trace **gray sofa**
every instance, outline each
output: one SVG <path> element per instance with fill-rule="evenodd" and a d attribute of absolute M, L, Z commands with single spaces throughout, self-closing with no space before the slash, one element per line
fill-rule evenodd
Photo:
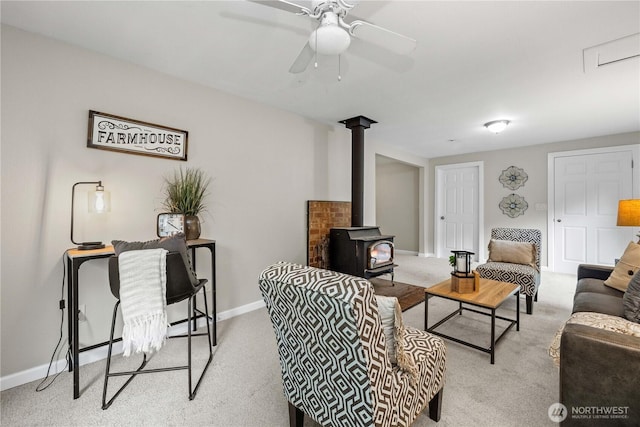
<path fill-rule="evenodd" d="M 560 401 L 567 409 L 568 415 L 561 425 L 565 426 L 624 425 L 640 425 L 640 338 L 622 333 L 582 324 L 574 324 L 567 322 L 562 333 L 560 348 Z M 622 318 L 621 323 L 628 322 L 624 317 L 623 298 L 624 293 L 603 284 L 614 268 L 591 265 L 580 265 L 577 274 L 578 281 L 574 298 L 573 313 L 582 312 L 602 313 Z"/>

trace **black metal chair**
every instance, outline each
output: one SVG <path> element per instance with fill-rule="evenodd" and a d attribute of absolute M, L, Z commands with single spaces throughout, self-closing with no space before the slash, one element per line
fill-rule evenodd
<path fill-rule="evenodd" d="M 110 368 L 115 325 L 117 312 L 120 302 L 120 286 L 118 258 L 114 256 L 109 259 L 109 280 L 112 293 L 118 300 L 114 306 L 105 375 L 102 402 L 102 409 L 107 409 L 124 389 L 138 374 L 163 372 L 186 369 L 188 374 L 189 400 L 193 400 L 213 357 L 211 332 L 209 322 L 209 314 L 205 289 L 206 279 L 200 279 L 197 285 L 192 285 L 187 272 L 187 268 L 181 255 L 177 252 L 169 252 L 166 257 L 166 270 L 167 274 L 166 293 L 166 301 L 168 305 L 180 302 L 188 299 L 187 324 L 187 334 L 171 336 L 167 338 L 188 338 L 188 361 L 187 365 L 176 366 L 152 369 L 144 369 L 148 361 L 145 352 L 141 365 L 134 371 L 110 372 Z M 208 335 L 209 358 L 194 388 L 192 388 L 192 364 L 191 337 Z M 106 401 L 108 382 L 109 377 L 130 375 L 130 377 L 115 393 L 110 400 Z M 196 312 L 207 319 L 207 333 L 192 333 L 192 320 L 194 326 L 198 315 L 193 316 Z M 200 311 L 195 304 L 195 298 L 200 290 L 204 291 L 205 311 Z"/>

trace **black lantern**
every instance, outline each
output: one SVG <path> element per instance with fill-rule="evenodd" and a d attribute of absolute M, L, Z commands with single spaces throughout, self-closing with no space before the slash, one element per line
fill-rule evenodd
<path fill-rule="evenodd" d="M 471 270 L 471 256 L 475 253 L 467 251 L 452 251 L 455 257 L 454 270 L 453 275 L 460 277 L 472 277 Z"/>

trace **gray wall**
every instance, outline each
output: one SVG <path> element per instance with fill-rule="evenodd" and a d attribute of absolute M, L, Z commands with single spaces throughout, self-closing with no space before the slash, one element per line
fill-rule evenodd
<path fill-rule="evenodd" d="M 181 166 L 200 167 L 212 178 L 209 212 L 202 216 L 202 237 L 217 240 L 218 312 L 224 312 L 261 300 L 256 281 L 261 269 L 278 260 L 306 262 L 306 200 L 340 198 L 344 195 L 333 196 L 328 188 L 348 189 L 349 171 L 328 175 L 332 147 L 348 147 L 349 133 L 285 112 L 10 27 L 2 26 L 2 100 L 1 191 L 4 196 L 1 211 L 1 334 L 2 342 L 0 375 L 4 376 L 47 365 L 58 338 L 60 317 L 58 302 L 62 298 L 63 254 L 70 247 L 69 230 L 71 188 L 74 182 L 100 180 L 111 193 L 112 210 L 104 220 L 78 232 L 77 239 L 102 239 L 147 240 L 155 238 L 155 217 L 161 210 L 161 178 Z M 88 113 L 91 109 L 189 131 L 188 162 L 126 154 L 86 148 Z M 108 289 L 105 259 L 85 263 L 80 270 L 80 304 L 86 304 L 88 321 L 80 325 L 80 341 L 83 346 L 104 340 L 108 334 L 113 299 Z M 205 252 L 198 262 L 198 274 L 207 278 L 210 266 Z"/>
<path fill-rule="evenodd" d="M 428 204 L 433 208 L 434 204 L 435 166 L 480 161 L 484 162 L 484 194 L 485 198 L 484 225 L 485 247 L 481 248 L 486 258 L 486 245 L 490 236 L 490 230 L 494 227 L 504 227 L 537 228 L 542 231 L 543 240 L 541 261 L 543 266 L 547 266 L 547 209 L 536 210 L 535 204 L 547 204 L 547 162 L 549 153 L 575 150 L 636 144 L 640 144 L 640 131 L 592 138 L 531 146 L 514 149 L 481 152 L 463 155 L 435 158 L 429 160 L 429 177 Z M 525 214 L 515 218 L 510 218 L 504 215 L 498 206 L 500 199 L 513 192 L 524 197 L 529 206 Z M 515 191 L 504 188 L 498 180 L 500 173 L 511 165 L 523 168 L 529 177 L 524 186 Z M 429 252 L 434 253 L 434 222 L 429 220 Z"/>
<path fill-rule="evenodd" d="M 418 253 L 419 247 L 419 168 L 376 154 L 376 221 L 384 234 L 391 234 L 395 236 L 394 242 L 396 249 L 410 251 Z"/>

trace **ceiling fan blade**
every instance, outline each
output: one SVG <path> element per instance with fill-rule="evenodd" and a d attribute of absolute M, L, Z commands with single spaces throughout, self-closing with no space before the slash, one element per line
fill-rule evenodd
<path fill-rule="evenodd" d="M 308 41 L 294 62 L 289 70 L 290 73 L 296 74 L 301 73 L 305 71 L 308 65 L 314 57 L 315 53 L 308 43 Z"/>
<path fill-rule="evenodd" d="M 282 10 L 292 13 L 304 15 L 310 15 L 312 11 L 300 5 L 284 0 L 248 0 L 248 1 Z"/>
<path fill-rule="evenodd" d="M 384 28 L 361 20 L 356 20 L 350 23 L 349 33 L 355 37 L 388 49 L 399 54 L 410 54 L 416 47 L 417 41 L 411 38 Z"/>

